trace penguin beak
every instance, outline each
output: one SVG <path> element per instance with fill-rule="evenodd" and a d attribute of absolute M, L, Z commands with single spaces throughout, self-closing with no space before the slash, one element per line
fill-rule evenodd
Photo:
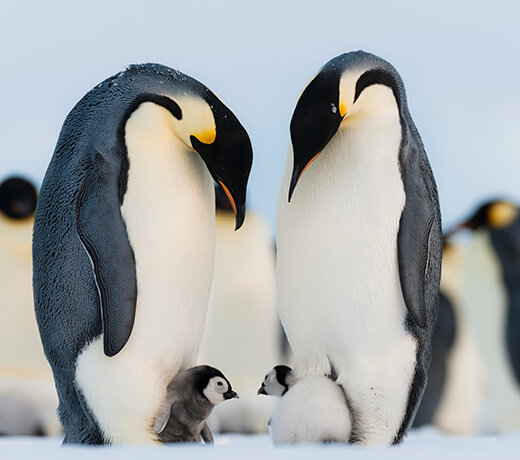
<path fill-rule="evenodd" d="M 230 390 L 223 394 L 225 400 L 234 399 L 239 399 L 239 397 L 237 393 L 231 390 Z"/>
<path fill-rule="evenodd" d="M 258 388 L 257 395 L 267 395 L 267 394 L 265 390 L 265 386 L 264 387 L 263 383 L 259 389 Z"/>
<path fill-rule="evenodd" d="M 339 90 L 340 74 L 337 69 L 328 67 L 321 70 L 318 74 L 308 85 L 303 92 L 298 101 L 292 117 L 290 126 L 291 140 L 293 148 L 293 169 L 289 189 L 288 201 L 290 202 L 295 189 L 301 177 L 309 165 L 315 160 L 337 131 L 346 112 L 346 105 L 339 102 Z"/>
<path fill-rule="evenodd" d="M 195 136 L 190 136 L 191 145 L 201 156 L 214 180 L 224 191 L 234 211 L 236 219 L 236 230 L 242 226 L 245 216 L 246 189 L 252 162 L 252 149 L 250 140 L 245 130 L 236 117 L 218 98 L 209 92 L 203 96 L 212 109 L 215 121 L 215 135 L 211 143 L 202 142 Z"/>

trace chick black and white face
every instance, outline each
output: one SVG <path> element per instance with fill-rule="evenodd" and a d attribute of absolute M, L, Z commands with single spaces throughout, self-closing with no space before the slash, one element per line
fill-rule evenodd
<path fill-rule="evenodd" d="M 260 388 L 256 394 L 261 394 L 279 397 L 283 396 L 288 390 L 289 386 L 289 382 L 288 382 L 291 371 L 290 367 L 280 365 L 275 367 L 268 372 L 265 376 Z"/>
<path fill-rule="evenodd" d="M 208 383 L 203 390 L 204 395 L 214 406 L 228 399 L 237 398 L 237 394 L 232 390 L 231 386 L 227 380 L 219 376 L 216 376 L 209 379 Z"/>

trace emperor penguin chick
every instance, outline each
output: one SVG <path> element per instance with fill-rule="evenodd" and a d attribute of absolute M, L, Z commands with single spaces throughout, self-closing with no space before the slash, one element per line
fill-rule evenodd
<path fill-rule="evenodd" d="M 200 442 L 201 438 L 207 443 L 213 443 L 213 438 L 206 422 L 213 408 L 219 403 L 232 398 L 238 398 L 237 393 L 233 391 L 230 383 L 227 379 L 218 369 L 205 365 L 201 365 L 182 371 L 174 377 L 168 386 L 166 399 L 154 423 L 154 432 L 158 434 L 159 440 L 165 443 L 190 442 Z"/>
<path fill-rule="evenodd" d="M 310 375 L 296 379 L 291 369 L 286 366 L 276 366 L 265 377 L 258 394 L 277 396 L 281 398 L 269 423 L 269 429 L 272 440 L 275 444 L 298 443 L 321 443 L 325 442 L 348 443 L 352 427 L 350 414 L 343 389 L 328 376 Z"/>

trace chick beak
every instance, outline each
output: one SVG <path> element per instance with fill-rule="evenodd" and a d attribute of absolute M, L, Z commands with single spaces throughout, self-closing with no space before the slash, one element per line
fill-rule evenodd
<path fill-rule="evenodd" d="M 264 387 L 263 383 L 259 389 L 258 388 L 257 395 L 267 395 L 267 394 L 265 390 L 265 386 Z"/>
<path fill-rule="evenodd" d="M 225 393 L 224 392 L 224 396 L 225 400 L 231 399 L 235 399 L 233 398 L 239 399 L 239 397 L 237 393 L 234 391 L 230 390 Z"/>

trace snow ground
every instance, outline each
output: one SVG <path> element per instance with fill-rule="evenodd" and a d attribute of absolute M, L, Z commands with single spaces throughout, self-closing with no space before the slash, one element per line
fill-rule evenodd
<path fill-rule="evenodd" d="M 365 448 L 350 446 L 309 446 L 273 447 L 268 436 L 252 436 L 228 435 L 216 436 L 216 442 L 214 447 L 180 445 L 153 448 L 143 447 L 112 447 L 108 448 L 70 447 L 60 448 L 61 438 L 9 437 L 0 438 L 0 460 L 38 458 L 36 459 L 72 459 L 76 460 L 91 459 L 183 459 L 198 460 L 205 459 L 218 460 L 222 459 L 229 460 L 238 459 L 243 460 L 270 459 L 298 460 L 317 459 L 324 457 L 331 459 L 397 459 L 402 460 L 411 459 L 415 460 L 480 459 L 520 459 L 520 433 L 505 435 L 498 437 L 455 437 L 444 435 L 431 428 L 412 431 L 402 446 L 387 448 Z"/>

